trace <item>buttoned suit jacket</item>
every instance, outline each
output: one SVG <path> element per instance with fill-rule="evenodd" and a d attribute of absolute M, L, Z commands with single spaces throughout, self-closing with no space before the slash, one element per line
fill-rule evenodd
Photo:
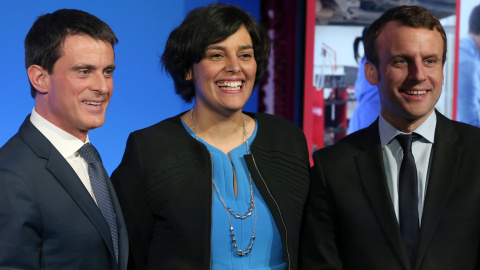
<path fill-rule="evenodd" d="M 126 270 L 128 255 L 128 239 L 121 209 L 111 183 L 107 181 L 116 215 L 119 235 L 119 252 L 118 265 L 115 261 L 114 249 L 108 224 L 91 196 L 68 162 L 47 139 L 31 123 L 28 116 L 18 131 L 0 150 L 0 269 L 6 269 L 101 269 Z"/>
<path fill-rule="evenodd" d="M 437 121 L 419 238 L 416 264 L 411 268 L 403 243 L 388 187 L 382 153 L 377 120 L 370 126 L 346 137 L 335 145 L 321 149 L 314 153 L 314 165 L 311 169 L 311 184 L 309 198 L 306 205 L 300 255 L 301 269 L 386 269 L 390 270 L 403 269 L 439 270 L 444 269 L 479 269 L 478 259 L 480 242 L 480 129 L 469 125 L 452 121 L 437 112 Z"/>

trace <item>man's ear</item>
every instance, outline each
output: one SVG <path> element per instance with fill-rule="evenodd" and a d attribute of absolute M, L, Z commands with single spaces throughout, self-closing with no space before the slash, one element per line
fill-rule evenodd
<path fill-rule="evenodd" d="M 34 88 L 38 91 L 44 94 L 48 93 L 49 86 L 50 74 L 44 69 L 41 66 L 37 65 L 32 65 L 27 69 L 27 73 L 30 81 Z"/>
<path fill-rule="evenodd" d="M 185 80 L 186 80 L 188 81 L 193 79 L 193 74 L 192 69 L 190 69 L 185 76 Z"/>
<path fill-rule="evenodd" d="M 374 64 L 373 64 L 368 61 L 366 61 L 364 67 L 365 77 L 368 82 L 372 85 L 377 85 L 379 80 L 378 75 L 378 71 Z"/>

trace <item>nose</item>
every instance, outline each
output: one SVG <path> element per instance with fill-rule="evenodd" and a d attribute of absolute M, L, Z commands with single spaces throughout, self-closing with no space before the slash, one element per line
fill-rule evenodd
<path fill-rule="evenodd" d="M 413 80 L 420 82 L 425 80 L 426 79 L 425 74 L 425 67 L 422 61 L 419 62 L 415 61 L 409 65 L 409 77 Z"/>
<path fill-rule="evenodd" d="M 225 68 L 224 68 L 226 72 L 230 72 L 234 74 L 241 72 L 241 66 L 239 60 L 235 57 L 228 57 L 225 63 Z"/>
<path fill-rule="evenodd" d="M 102 94 L 108 93 L 109 91 L 109 84 L 108 80 L 111 80 L 111 78 L 107 78 L 104 76 L 105 75 L 101 73 L 96 75 L 94 80 L 93 90 L 100 92 Z"/>

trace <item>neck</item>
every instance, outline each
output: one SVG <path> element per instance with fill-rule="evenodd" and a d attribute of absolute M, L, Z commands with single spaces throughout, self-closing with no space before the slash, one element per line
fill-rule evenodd
<path fill-rule="evenodd" d="M 197 106 L 194 106 L 194 108 L 183 116 L 184 122 L 195 132 L 197 137 L 202 138 L 203 140 L 227 154 L 232 150 L 245 142 L 244 129 L 244 125 L 242 115 L 242 111 L 238 111 L 229 115 L 225 116 L 205 110 L 199 110 Z"/>
<path fill-rule="evenodd" d="M 44 110 L 44 107 L 40 106 L 36 102 L 35 109 L 36 113 L 44 119 L 55 126 L 70 134 L 74 136 L 83 142 L 86 142 L 86 139 L 89 131 L 88 130 L 68 129 L 64 127 L 67 125 L 62 124 L 62 123 L 59 119 L 59 118 L 52 114 L 47 110 Z"/>
<path fill-rule="evenodd" d="M 410 118 L 412 119 L 397 117 L 399 116 L 394 116 L 392 117 L 388 114 L 381 112 L 383 118 L 390 124 L 398 130 L 404 133 L 410 133 L 412 132 L 420 126 L 431 114 L 431 113 L 435 113 L 433 109 L 431 112 L 424 116 L 420 118 Z"/>

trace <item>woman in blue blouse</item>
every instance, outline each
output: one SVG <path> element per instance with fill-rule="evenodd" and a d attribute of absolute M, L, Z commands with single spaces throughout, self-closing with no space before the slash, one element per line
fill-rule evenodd
<path fill-rule="evenodd" d="M 164 67 L 174 80 L 176 92 L 186 101 L 194 101 L 191 110 L 130 135 L 122 162 L 111 176 L 123 209 L 131 244 L 130 269 L 297 269 L 298 237 L 303 207 L 308 192 L 309 172 L 309 159 L 304 135 L 298 127 L 284 120 L 270 115 L 245 113 L 242 108 L 248 100 L 255 84 L 259 81 L 266 68 L 270 45 L 266 32 L 248 13 L 235 6 L 214 4 L 191 11 L 180 26 L 170 34 L 162 58 Z"/>

